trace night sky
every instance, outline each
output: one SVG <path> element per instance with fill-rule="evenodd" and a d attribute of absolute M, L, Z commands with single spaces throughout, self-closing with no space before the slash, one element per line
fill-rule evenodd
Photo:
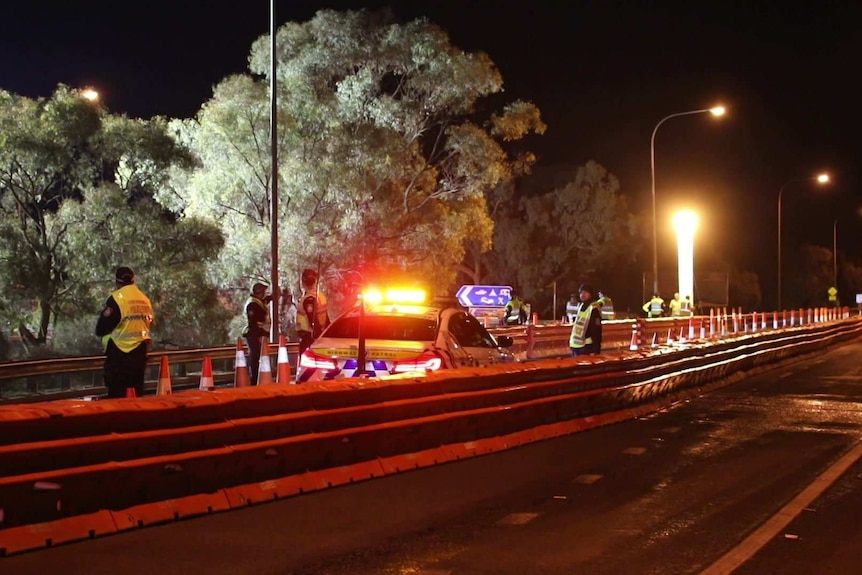
<path fill-rule="evenodd" d="M 729 113 L 720 120 L 705 114 L 670 119 L 658 130 L 655 149 L 658 211 L 662 265 L 672 266 L 675 250 L 668 223 L 672 210 L 690 206 L 702 212 L 698 251 L 714 250 L 740 267 L 760 274 L 765 298 L 774 293 L 778 194 L 783 183 L 828 170 L 834 183 L 823 189 L 805 182 L 790 184 L 782 196 L 783 230 L 788 241 L 805 240 L 831 249 L 833 221 L 838 218 L 839 253 L 862 259 L 862 176 L 857 163 L 862 155 L 862 86 L 859 62 L 862 55 L 862 3 L 826 0 L 804 3 L 757 0 L 712 2 L 636 1 L 550 2 L 477 1 L 323 2 L 279 0 L 278 21 L 307 21 L 318 8 L 374 8 L 391 4 L 399 18 L 426 16 L 448 31 L 454 44 L 467 51 L 485 50 L 503 73 L 507 97 L 534 100 L 550 129 L 529 142 L 540 158 L 538 169 L 580 165 L 593 158 L 618 176 L 635 209 L 650 209 L 650 137 L 657 122 L 669 114 L 724 104 Z M 30 97 L 49 96 L 57 83 L 97 88 L 110 112 L 137 116 L 191 117 L 225 75 L 244 72 L 251 42 L 269 31 L 269 1 L 234 2 L 150 0 L 143 2 L 4 2 L 0 8 L 0 88 Z M 651 245 L 644 245 L 645 263 L 650 261 Z M 782 258 L 793 256 L 788 242 Z"/>

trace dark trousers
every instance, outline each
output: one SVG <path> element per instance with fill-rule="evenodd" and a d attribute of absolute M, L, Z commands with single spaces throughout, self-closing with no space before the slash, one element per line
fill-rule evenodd
<path fill-rule="evenodd" d="M 302 331 L 298 331 L 297 334 L 299 338 L 299 354 L 301 355 L 304 351 L 310 347 L 314 340 L 312 332 Z"/>
<path fill-rule="evenodd" d="M 107 388 L 109 398 L 124 398 L 127 394 L 127 388 L 134 388 L 138 397 L 143 396 L 148 346 L 148 342 L 144 342 L 126 354 L 117 348 L 113 341 L 109 341 L 104 364 L 104 381 Z"/>
<path fill-rule="evenodd" d="M 575 357 L 584 355 L 599 354 L 600 352 L 599 346 L 594 343 L 587 344 L 581 348 L 570 348 L 572 352 L 572 357 Z"/>
<path fill-rule="evenodd" d="M 253 386 L 257 386 L 260 359 L 261 353 L 261 336 L 254 336 L 248 335 L 246 339 L 249 351 L 248 365 L 249 369 L 250 383 Z"/>

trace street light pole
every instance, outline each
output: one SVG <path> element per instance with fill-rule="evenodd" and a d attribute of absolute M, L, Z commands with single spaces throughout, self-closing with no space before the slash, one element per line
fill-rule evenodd
<path fill-rule="evenodd" d="M 837 218 L 835 218 L 833 224 L 833 281 L 832 286 L 837 290 L 837 246 Z M 835 303 L 837 308 L 839 304 L 837 295 L 837 293 Z"/>
<path fill-rule="evenodd" d="M 277 26 L 276 17 L 275 0 L 270 0 L 271 23 L 270 28 L 270 47 L 271 51 L 270 74 L 270 115 L 271 181 L 270 213 L 271 225 L 271 269 L 272 303 L 270 337 L 270 342 L 278 342 L 280 330 L 279 312 L 281 295 L 279 286 L 278 263 L 278 159 L 277 100 L 277 64 L 276 41 Z"/>
<path fill-rule="evenodd" d="M 722 116 L 725 112 L 725 108 L 721 106 L 717 106 L 712 108 L 701 109 L 671 114 L 661 119 L 656 125 L 652 133 L 650 145 L 651 178 L 652 200 L 652 220 L 653 242 L 653 294 L 658 293 L 658 289 L 657 236 L 656 188 L 655 183 L 655 140 L 656 134 L 660 126 L 666 121 L 675 117 L 705 113 L 710 113 L 716 116 Z"/>
<path fill-rule="evenodd" d="M 777 247 L 777 311 L 782 311 L 782 277 L 781 254 L 781 227 L 782 219 L 781 214 L 782 198 L 784 190 L 789 184 L 797 182 L 815 180 L 822 185 L 829 182 L 829 175 L 824 173 L 813 177 L 795 179 L 787 181 L 781 186 L 778 197 L 778 222 Z"/>

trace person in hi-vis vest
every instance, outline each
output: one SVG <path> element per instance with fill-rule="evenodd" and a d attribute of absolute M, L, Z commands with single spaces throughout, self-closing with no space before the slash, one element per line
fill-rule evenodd
<path fill-rule="evenodd" d="M 526 307 L 524 303 L 517 294 L 513 292 L 510 301 L 506 304 L 505 311 L 505 321 L 506 325 L 521 325 L 526 323 L 527 317 Z"/>
<path fill-rule="evenodd" d="M 573 357 L 590 354 L 597 354 L 601 353 L 602 335 L 602 321 L 600 308 L 595 300 L 591 286 L 584 284 L 579 287 L 580 304 L 571 331 L 569 345 Z"/>
<path fill-rule="evenodd" d="M 154 320 L 153 308 L 149 299 L 135 284 L 135 273 L 128 267 L 123 266 L 116 269 L 115 276 L 116 289 L 107 300 L 96 324 L 95 334 L 100 337 L 105 350 L 104 379 L 109 398 L 118 398 L 127 397 L 127 388 L 133 388 L 137 397 L 144 394 L 144 382 L 148 349 L 151 338 L 150 330 Z"/>
<path fill-rule="evenodd" d="M 567 323 L 573 323 L 577 312 L 580 306 L 578 294 L 570 294 L 570 298 L 566 305 L 566 319 Z"/>
<path fill-rule="evenodd" d="M 649 318 L 657 318 L 662 316 L 664 311 L 664 306 L 665 302 L 657 292 L 651 299 L 644 304 L 642 308 Z"/>
<path fill-rule="evenodd" d="M 598 292 L 598 296 L 597 304 L 599 305 L 601 312 L 601 316 L 603 320 L 615 320 L 615 313 L 612 299 L 600 290 Z"/>
<path fill-rule="evenodd" d="M 257 385 L 258 373 L 262 347 L 261 337 L 269 339 L 271 327 L 270 304 L 272 296 L 266 294 L 268 286 L 258 282 L 253 285 L 250 295 L 245 305 L 245 310 L 247 321 L 247 325 L 243 332 L 249 349 L 249 357 L 248 362 L 250 381 L 251 386 Z"/>
<path fill-rule="evenodd" d="M 297 310 L 297 332 L 299 339 L 299 353 L 302 354 L 330 323 L 325 295 L 318 288 L 318 273 L 313 269 L 307 268 L 302 271 L 301 280 L 303 295 Z"/>

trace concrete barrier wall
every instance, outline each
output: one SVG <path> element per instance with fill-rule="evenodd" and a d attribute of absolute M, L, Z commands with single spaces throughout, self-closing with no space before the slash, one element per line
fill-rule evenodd
<path fill-rule="evenodd" d="M 7 442 L 0 449 L 0 553 L 9 553 L 229 508 L 489 452 L 631 416 L 654 403 L 740 373 L 859 336 L 862 324 L 855 321 L 719 340 L 711 345 L 660 348 L 628 354 L 623 362 L 602 356 L 409 376 L 389 380 L 349 379 L 330 385 L 275 386 L 105 402 L 56 402 L 12 410 L 0 409 L 0 436 Z"/>

